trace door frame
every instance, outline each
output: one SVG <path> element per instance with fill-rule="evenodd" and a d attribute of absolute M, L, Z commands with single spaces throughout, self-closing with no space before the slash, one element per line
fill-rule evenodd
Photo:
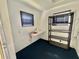
<path fill-rule="evenodd" d="M 8 4 L 8 0 L 0 0 L 0 16 L 1 20 L 0 18 L 2 24 L 2 28 L 1 29 L 3 30 L 4 34 L 2 35 L 5 40 L 7 42 L 1 45 L 3 46 L 6 48 L 7 47 L 7 48 L 6 52 L 8 49 L 8 54 L 3 57 L 7 56 L 5 57 L 8 57 L 4 59 L 16 59 L 16 52 L 15 51 L 13 37 L 12 30 L 11 26 L 12 28 L 9 16 Z M 5 45 L 7 46 L 5 47 L 4 45 Z M 3 43 L 3 41 L 1 42 Z M 4 38 L 4 37 L 5 37 L 6 38 Z M 5 51 L 4 52 L 5 54 Z"/>
<path fill-rule="evenodd" d="M 9 57 L 9 53 L 7 45 L 7 43 L 4 30 L 2 25 L 1 18 L 0 19 L 0 43 L 2 51 L 2 55 L 1 53 L 3 59 L 11 59 Z"/>

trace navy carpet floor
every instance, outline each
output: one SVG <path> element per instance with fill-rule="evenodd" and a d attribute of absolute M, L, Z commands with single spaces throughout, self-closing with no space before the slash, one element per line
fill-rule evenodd
<path fill-rule="evenodd" d="M 37 41 L 27 47 L 20 51 L 16 53 L 17 59 L 79 59 L 77 54 L 75 50 L 76 49 L 71 48 L 67 50 L 66 50 L 62 48 L 57 47 L 53 45 L 48 44 L 48 42 L 44 40 L 41 39 Z"/>

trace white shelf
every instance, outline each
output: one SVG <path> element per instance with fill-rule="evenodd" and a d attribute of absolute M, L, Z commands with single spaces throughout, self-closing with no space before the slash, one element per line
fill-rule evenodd
<path fill-rule="evenodd" d="M 34 37 L 44 33 L 44 31 L 35 31 L 31 33 L 31 37 Z M 34 33 L 35 32 L 37 33 Z"/>
<path fill-rule="evenodd" d="M 62 44 L 66 44 L 67 46 L 68 42 L 66 41 L 61 40 L 61 43 L 60 40 L 55 39 L 51 39 L 52 41 L 57 42 Z"/>

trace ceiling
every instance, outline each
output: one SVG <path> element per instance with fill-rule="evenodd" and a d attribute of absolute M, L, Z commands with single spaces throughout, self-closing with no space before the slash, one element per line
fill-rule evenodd
<path fill-rule="evenodd" d="M 75 0 L 20 0 L 26 3 L 28 3 L 34 7 L 40 10 L 47 10 L 54 7 L 64 4 L 69 3 L 73 1 L 77 1 Z"/>
<path fill-rule="evenodd" d="M 51 8 L 54 4 L 60 1 L 63 1 L 61 0 L 31 0 L 38 4 L 42 7 L 46 9 L 47 9 Z"/>

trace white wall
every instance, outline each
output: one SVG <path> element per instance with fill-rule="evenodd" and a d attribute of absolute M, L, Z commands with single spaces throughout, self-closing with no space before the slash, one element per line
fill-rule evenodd
<path fill-rule="evenodd" d="M 15 48 L 16 52 L 20 51 L 22 49 L 32 43 L 38 39 L 34 39 L 30 40 L 29 36 L 29 32 L 33 31 L 36 27 L 39 27 L 39 22 L 37 21 L 40 21 L 41 11 L 38 10 L 34 8 L 27 4 L 23 3 L 19 1 L 12 0 L 8 0 L 8 4 L 9 8 L 10 17 L 12 28 L 14 38 Z M 34 22 L 35 26 L 33 27 L 22 27 L 21 24 L 20 11 L 20 10 L 26 12 L 30 13 L 34 15 Z"/>
<path fill-rule="evenodd" d="M 73 27 L 72 31 L 71 44 L 70 43 L 71 47 L 72 47 L 76 49 L 76 51 L 78 46 L 77 45 L 77 34 L 79 30 L 78 27 L 79 29 L 78 23 L 79 25 L 79 9 L 78 4 L 79 6 L 79 1 L 75 2 L 73 2 L 59 6 L 53 8 L 49 10 L 44 12 L 43 15 L 45 17 L 42 17 L 41 22 L 42 26 L 44 23 L 44 26 L 42 28 L 46 29 L 46 33 L 43 37 L 44 39 L 45 37 L 47 41 L 48 39 L 48 29 L 47 31 L 48 27 L 48 24 L 47 26 L 48 22 L 48 16 L 54 15 L 52 14 L 58 12 L 59 12 L 67 10 L 71 10 L 74 11 L 75 15 L 74 13 Z"/>

